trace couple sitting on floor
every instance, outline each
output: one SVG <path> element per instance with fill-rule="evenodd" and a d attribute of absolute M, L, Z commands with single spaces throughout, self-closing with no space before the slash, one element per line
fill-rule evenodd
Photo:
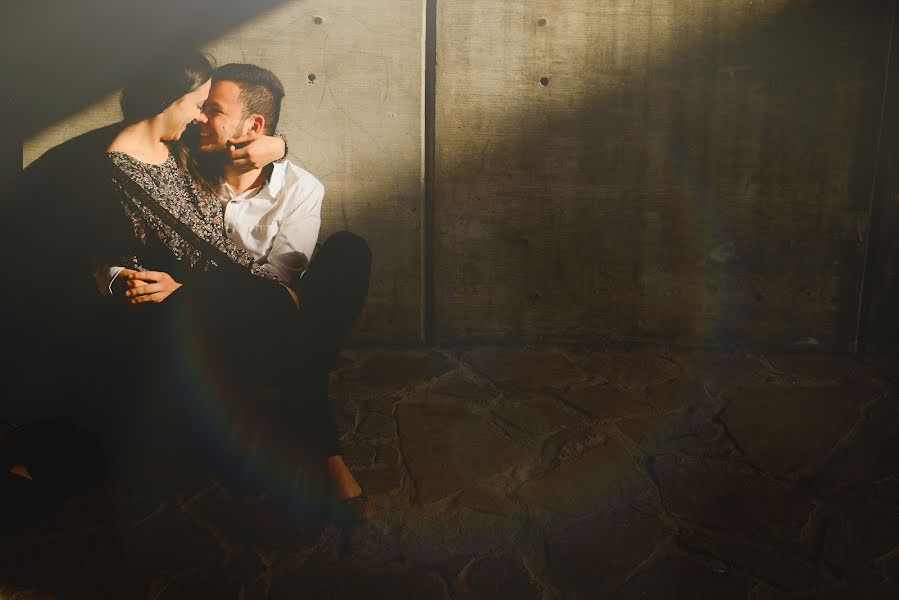
<path fill-rule="evenodd" d="M 364 494 L 342 459 L 327 391 L 330 373 L 347 333 L 365 304 L 372 256 L 364 240 L 345 231 L 330 236 L 313 255 L 319 231 L 323 186 L 309 173 L 286 160 L 286 139 L 275 133 L 284 88 L 272 73 L 255 65 L 229 64 L 214 70 L 205 54 L 189 51 L 161 58 L 124 89 L 121 100 L 124 121 L 107 133 L 113 137 L 85 189 L 95 196 L 82 209 L 65 208 L 60 214 L 77 213 L 77 221 L 68 223 L 78 247 L 73 267 L 92 274 L 102 299 L 95 302 L 90 335 L 80 336 L 82 344 L 94 345 L 89 358 L 94 399 L 102 399 L 91 419 L 128 437 L 140 429 L 147 410 L 128 401 L 138 389 L 144 402 L 153 397 L 156 432 L 162 423 L 183 421 L 203 403 L 234 437 L 273 439 L 263 443 L 270 460 L 289 465 L 292 451 L 317 458 L 329 476 L 332 494 L 361 511 Z M 260 387 L 277 387 L 280 396 L 274 405 L 249 400 Z M 181 141 L 182 134 L 195 122 L 196 142 Z M 14 473 L 30 477 L 27 464 L 13 466 Z M 162 386 L 155 396 L 146 390 Z"/>

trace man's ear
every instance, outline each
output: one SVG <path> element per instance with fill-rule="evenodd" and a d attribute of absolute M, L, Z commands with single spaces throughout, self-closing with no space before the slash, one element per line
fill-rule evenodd
<path fill-rule="evenodd" d="M 249 124 L 248 133 L 254 133 L 258 135 L 262 135 L 264 131 L 265 127 L 265 118 L 261 115 L 255 114 L 248 118 Z"/>

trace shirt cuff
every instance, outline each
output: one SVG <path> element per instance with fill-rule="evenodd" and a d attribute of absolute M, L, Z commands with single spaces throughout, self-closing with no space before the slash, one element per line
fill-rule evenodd
<path fill-rule="evenodd" d="M 112 287 L 114 282 L 120 273 L 125 267 L 121 266 L 114 266 L 107 269 L 102 269 L 95 275 L 98 289 L 102 295 L 113 295 L 114 293 Z"/>

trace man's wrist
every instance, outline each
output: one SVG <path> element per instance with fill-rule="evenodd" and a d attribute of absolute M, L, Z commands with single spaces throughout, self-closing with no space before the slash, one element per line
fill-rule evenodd
<path fill-rule="evenodd" d="M 110 293 L 114 296 L 123 296 L 125 291 L 129 288 L 127 287 L 128 278 L 121 275 L 121 269 L 114 277 L 110 283 L 109 286 Z"/>
<path fill-rule="evenodd" d="M 280 137 L 284 143 L 284 152 L 281 158 L 275 160 L 274 163 L 280 163 L 284 162 L 287 158 L 288 154 L 288 143 L 287 136 L 283 133 L 277 131 L 273 134 L 277 137 Z"/>

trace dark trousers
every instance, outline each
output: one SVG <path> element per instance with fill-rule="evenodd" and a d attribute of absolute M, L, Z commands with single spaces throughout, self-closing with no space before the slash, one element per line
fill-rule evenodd
<path fill-rule="evenodd" d="M 210 273 L 191 283 L 193 290 L 181 305 L 186 308 L 181 323 L 205 323 L 204 327 L 189 329 L 201 333 L 189 342 L 206 349 L 203 355 L 211 359 L 204 368 L 219 373 L 229 389 L 220 391 L 225 400 L 233 398 L 231 409 L 238 427 L 261 430 L 274 442 L 301 450 L 308 455 L 326 457 L 340 454 L 336 426 L 328 395 L 329 374 L 335 364 L 347 334 L 363 308 L 368 289 L 371 264 L 371 254 L 365 240 L 349 232 L 339 232 L 329 237 L 319 249 L 307 270 L 295 286 L 300 305 L 297 310 L 282 286 L 255 279 L 243 283 L 224 274 Z M 247 403 L 246 396 L 259 398 L 258 391 L 273 387 L 280 388 L 280 397 L 274 402 Z"/>
<path fill-rule="evenodd" d="M 253 452 L 276 454 L 287 461 L 302 457 L 318 460 L 340 453 L 336 425 L 327 393 L 329 376 L 350 328 L 363 308 L 369 285 L 371 253 L 365 240 L 349 232 L 337 232 L 323 243 L 295 288 L 300 303 L 297 310 L 287 290 L 280 284 L 224 269 L 197 274 L 161 303 L 131 306 L 111 302 L 100 327 L 108 333 L 94 341 L 91 383 L 76 402 L 65 396 L 48 412 L 74 420 L 81 429 L 99 433 L 115 462 L 128 462 L 181 446 L 183 440 L 193 440 L 229 462 Z"/>

